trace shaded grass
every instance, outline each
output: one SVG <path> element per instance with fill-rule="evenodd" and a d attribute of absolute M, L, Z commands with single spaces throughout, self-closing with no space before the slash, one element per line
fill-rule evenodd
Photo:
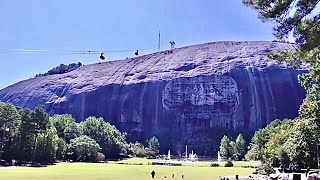
<path fill-rule="evenodd" d="M 115 164 L 122 163 L 135 164 L 142 163 L 144 165 L 148 165 L 148 163 L 150 163 L 156 159 L 139 158 L 128 158 L 130 159 L 126 159 L 118 161 L 110 162 L 110 161 L 107 163 L 117 163 Z"/>
<path fill-rule="evenodd" d="M 217 179 L 221 176 L 226 175 L 250 175 L 255 170 L 248 168 L 243 168 L 235 167 L 231 168 L 221 167 L 198 167 L 182 166 L 178 167 L 166 166 L 140 165 L 127 165 L 103 163 L 62 163 L 54 166 L 50 166 L 42 168 L 30 168 L 26 167 L 8 168 L 0 168 L 0 179 L 24 180 L 28 179 L 37 180 L 86 180 L 88 179 L 93 180 L 112 180 L 116 179 L 123 180 L 150 180 L 150 173 L 153 169 L 156 173 L 156 179 L 164 179 L 165 175 L 168 179 L 172 179 L 171 176 L 174 172 L 175 176 L 175 179 L 182 179 L 181 177 L 182 173 L 186 179 L 200 179 L 202 180 Z M 137 162 L 136 158 L 129 161 Z"/>
<path fill-rule="evenodd" d="M 220 167 L 223 167 L 225 165 L 226 161 L 216 162 L 218 161 L 207 161 L 201 162 L 203 161 L 199 161 L 197 162 L 185 163 L 185 165 L 190 166 L 194 166 L 207 167 L 211 167 L 209 166 L 213 163 L 216 163 L 220 165 Z M 261 164 L 261 162 L 257 161 L 232 161 L 234 165 L 234 167 L 259 167 Z"/>
<path fill-rule="evenodd" d="M 127 159 L 119 161 L 111 162 L 112 163 L 120 163 L 135 164 L 142 163 L 143 165 L 147 165 L 147 164 L 152 162 L 153 161 L 157 161 L 159 160 L 155 159 L 137 158 L 129 158 L 131 159 Z M 201 161 L 191 162 L 183 162 L 182 165 L 185 166 L 191 166 L 210 167 L 211 163 L 216 163 L 223 167 L 226 162 L 227 161 L 216 162 L 218 161 L 203 161 L 199 160 Z M 259 161 L 233 161 L 234 167 L 257 167 L 261 165 L 261 162 Z"/>

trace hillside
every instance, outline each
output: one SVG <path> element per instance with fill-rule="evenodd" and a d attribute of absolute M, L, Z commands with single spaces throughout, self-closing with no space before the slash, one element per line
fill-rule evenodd
<path fill-rule="evenodd" d="M 79 121 L 89 116 L 100 116 L 114 124 L 123 131 L 129 132 L 128 139 L 144 139 L 155 134 L 169 142 L 167 146 L 173 146 L 176 151 L 180 150 L 183 144 L 188 143 L 200 152 L 204 151 L 201 144 L 217 142 L 215 134 L 219 134 L 223 130 L 235 132 L 251 133 L 255 130 L 264 126 L 276 118 L 292 118 L 297 115 L 297 111 L 305 95 L 305 91 L 300 86 L 297 80 L 297 75 L 307 71 L 303 69 L 295 70 L 281 66 L 266 57 L 266 53 L 291 48 L 292 44 L 259 41 L 261 42 L 216 42 L 196 45 L 174 49 L 172 53 L 164 51 L 123 60 L 86 65 L 64 74 L 58 74 L 34 78 L 16 83 L 0 91 L 0 101 L 11 102 L 18 106 L 32 108 L 43 106 L 49 114 L 60 113 L 70 113 Z"/>

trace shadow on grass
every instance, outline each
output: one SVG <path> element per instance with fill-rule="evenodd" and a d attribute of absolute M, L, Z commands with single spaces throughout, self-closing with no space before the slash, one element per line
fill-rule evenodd
<path fill-rule="evenodd" d="M 31 163 L 33 164 L 28 164 L 25 166 L 24 167 L 39 168 L 48 167 L 49 166 L 53 166 L 57 164 L 54 163 Z"/>
<path fill-rule="evenodd" d="M 57 165 L 54 163 L 34 163 L 26 162 L 18 161 L 14 163 L 6 163 L 1 167 L 25 167 L 38 168 L 52 166 Z"/>
<path fill-rule="evenodd" d="M 106 159 L 106 161 L 114 162 L 126 160 L 133 158 L 129 156 L 120 155 L 122 156 L 119 156 L 115 158 L 110 159 Z"/>
<path fill-rule="evenodd" d="M 131 159 L 126 157 L 125 157 L 123 158 L 118 158 L 110 159 L 106 159 L 106 161 L 115 162 L 126 160 Z"/>

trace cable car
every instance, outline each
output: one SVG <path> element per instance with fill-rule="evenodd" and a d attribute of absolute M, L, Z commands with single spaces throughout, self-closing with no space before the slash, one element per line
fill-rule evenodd
<path fill-rule="evenodd" d="M 101 53 L 100 55 L 100 59 L 103 60 L 105 60 L 104 53 Z"/>

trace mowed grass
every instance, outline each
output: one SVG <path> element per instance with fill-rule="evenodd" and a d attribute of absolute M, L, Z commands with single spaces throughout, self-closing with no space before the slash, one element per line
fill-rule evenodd
<path fill-rule="evenodd" d="M 207 167 L 211 167 L 209 166 L 213 163 L 216 163 L 220 165 L 220 167 L 223 167 L 224 166 L 226 162 L 224 161 L 219 162 L 215 161 L 199 161 L 197 162 L 185 163 L 186 166 L 196 166 Z M 261 164 L 261 162 L 257 161 L 232 161 L 234 165 L 234 167 L 259 167 Z"/>
<path fill-rule="evenodd" d="M 207 161 L 203 161 L 199 160 L 201 161 L 189 162 L 182 162 L 183 166 L 192 166 L 209 167 L 213 163 L 217 163 L 222 167 L 225 165 L 226 161 L 224 161 L 218 162 L 213 160 L 211 161 L 205 160 Z M 110 163 L 123 163 L 134 164 L 141 163 L 145 165 L 152 162 L 153 161 L 157 161 L 159 160 L 155 159 L 137 158 L 131 158 L 123 160 L 112 162 Z M 261 165 L 261 162 L 259 161 L 232 161 L 234 165 L 234 167 L 249 167 L 247 166 L 253 167 L 257 167 Z"/>
<path fill-rule="evenodd" d="M 147 164 L 150 163 L 155 160 L 151 159 L 143 158 L 128 158 L 130 159 L 126 159 L 118 161 L 111 162 L 109 161 L 111 163 L 123 163 L 134 164 L 141 163 L 145 165 L 149 165 Z"/>
<path fill-rule="evenodd" d="M 206 180 L 219 179 L 219 176 L 228 175 L 249 175 L 255 170 L 250 168 L 230 167 L 203 167 L 181 166 L 165 166 L 143 165 L 128 165 L 104 163 L 61 163 L 57 165 L 39 168 L 26 167 L 0 168 L 0 180 L 66 180 L 130 180 L 150 180 L 150 173 L 153 169 L 156 173 L 156 179 L 165 179 L 171 179 L 172 174 L 175 174 L 175 180 L 182 179 L 180 175 L 184 174 L 185 180 L 192 180 L 197 179 Z"/>

